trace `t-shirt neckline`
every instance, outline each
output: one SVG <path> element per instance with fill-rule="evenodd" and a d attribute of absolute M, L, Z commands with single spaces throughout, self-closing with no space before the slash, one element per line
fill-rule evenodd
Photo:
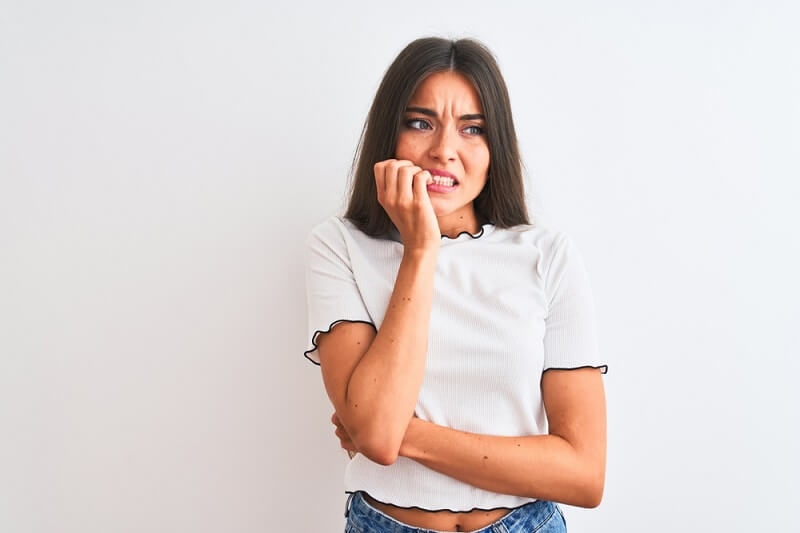
<path fill-rule="evenodd" d="M 472 233 L 468 231 L 463 231 L 452 237 L 443 234 L 441 237 L 442 245 L 458 242 L 476 240 L 491 234 L 495 228 L 494 224 L 488 223 L 482 225 L 476 233 Z M 400 243 L 402 242 L 398 229 L 392 229 L 389 235 L 392 240 Z"/>

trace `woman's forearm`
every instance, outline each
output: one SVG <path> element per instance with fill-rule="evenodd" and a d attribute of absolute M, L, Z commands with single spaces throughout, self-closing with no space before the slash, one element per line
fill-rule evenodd
<path fill-rule="evenodd" d="M 584 507 L 599 506 L 603 491 L 605 472 L 605 455 L 589 447 L 585 449 L 576 448 L 565 439 L 555 435 L 546 435 L 515 437 L 499 437 L 464 432 L 444 427 L 415 418 L 410 422 L 399 454 L 417 461 L 434 470 L 482 489 L 495 492 L 549 500 Z"/>
<path fill-rule="evenodd" d="M 353 440 L 364 453 L 372 459 L 384 464 L 390 464 L 395 460 L 409 421 L 413 414 L 424 374 L 435 269 L 438 250 L 417 250 L 406 251 L 401 262 L 392 295 L 382 324 L 370 346 L 353 371 L 345 389 L 346 412 L 338 412 Z"/>

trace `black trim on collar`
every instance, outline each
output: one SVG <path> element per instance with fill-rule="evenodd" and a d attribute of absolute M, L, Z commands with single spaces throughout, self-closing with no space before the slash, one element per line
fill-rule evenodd
<path fill-rule="evenodd" d="M 483 236 L 486 230 L 486 226 L 490 226 L 492 224 L 488 223 L 482 225 L 477 233 L 473 234 L 466 230 L 459 233 L 455 237 L 450 237 L 444 234 L 440 235 L 441 239 L 446 239 L 451 241 L 455 241 L 463 235 L 467 235 L 473 239 L 477 239 Z M 399 232 L 396 228 L 393 228 L 386 236 L 388 239 L 402 244 Z"/>
<path fill-rule="evenodd" d="M 441 238 L 444 239 L 455 240 L 465 234 L 470 236 L 473 239 L 477 239 L 481 237 L 485 232 L 485 225 L 482 225 L 480 229 L 476 234 L 472 234 L 471 232 L 467 231 L 463 231 L 459 233 L 454 237 L 451 238 L 447 235 L 441 235 Z"/>

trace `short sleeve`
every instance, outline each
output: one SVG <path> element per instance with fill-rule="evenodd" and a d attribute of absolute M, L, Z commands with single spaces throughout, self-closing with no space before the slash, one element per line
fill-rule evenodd
<path fill-rule="evenodd" d="M 314 228 L 307 240 L 306 257 L 306 277 L 309 347 L 304 354 L 312 363 L 319 364 L 316 340 L 321 333 L 328 333 L 336 323 L 347 321 L 374 324 L 366 308 L 353 274 L 342 223 L 337 219 L 331 219 Z"/>
<path fill-rule="evenodd" d="M 588 278 L 582 258 L 571 239 L 562 233 L 556 238 L 549 267 L 545 275 L 545 283 L 548 305 L 547 317 L 545 323 L 544 352 L 544 370 L 553 369 L 573 369 L 585 367 L 600 368 L 604 374 L 607 370 L 607 365 L 601 362 L 598 347 L 594 310 L 594 303 Z"/>

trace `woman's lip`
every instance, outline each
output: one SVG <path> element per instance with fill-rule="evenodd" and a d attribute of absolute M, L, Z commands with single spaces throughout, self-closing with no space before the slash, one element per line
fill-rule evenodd
<path fill-rule="evenodd" d="M 434 183 L 428 183 L 426 187 L 429 192 L 440 193 L 448 193 L 454 191 L 458 187 L 457 182 L 451 187 L 446 186 Z"/>

